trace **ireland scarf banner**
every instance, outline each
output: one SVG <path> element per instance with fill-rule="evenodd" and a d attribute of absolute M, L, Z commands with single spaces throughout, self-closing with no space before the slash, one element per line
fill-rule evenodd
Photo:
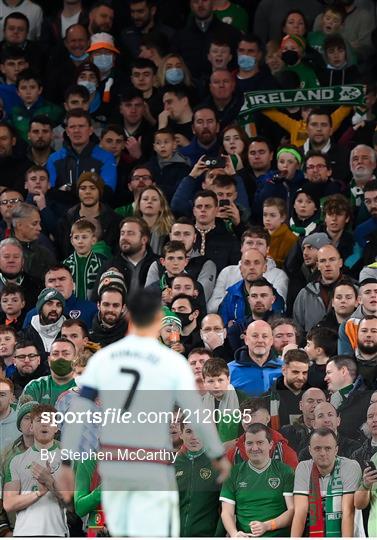
<path fill-rule="evenodd" d="M 362 85 L 349 85 L 326 87 L 321 87 L 309 89 L 275 90 L 248 92 L 244 93 L 244 103 L 239 114 L 239 120 L 242 125 L 252 122 L 252 113 L 260 109 L 292 107 L 319 107 L 339 105 L 344 105 L 348 106 L 364 104 L 365 94 L 365 87 Z"/>

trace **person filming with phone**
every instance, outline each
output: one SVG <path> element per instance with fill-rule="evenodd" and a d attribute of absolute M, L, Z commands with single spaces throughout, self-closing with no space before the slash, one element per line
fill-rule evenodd
<path fill-rule="evenodd" d="M 244 231 L 246 230 L 249 216 L 249 211 L 237 203 L 237 185 L 233 176 L 227 175 L 217 175 L 213 181 L 212 188 L 211 188 L 217 196 L 219 205 L 217 217 L 223 219 L 228 230 L 232 232 L 240 239 Z"/>

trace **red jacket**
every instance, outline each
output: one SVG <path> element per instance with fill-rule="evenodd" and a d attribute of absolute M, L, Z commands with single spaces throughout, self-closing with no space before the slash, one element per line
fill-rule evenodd
<path fill-rule="evenodd" d="M 296 469 L 299 461 L 296 452 L 288 445 L 288 441 L 276 430 L 272 430 L 273 446 L 270 455 L 271 459 L 279 459 L 284 463 L 290 466 L 291 468 Z M 235 445 L 227 450 L 227 458 L 234 464 L 241 462 L 240 460 L 247 461 L 248 459 L 245 448 L 245 433 L 236 440 Z"/>

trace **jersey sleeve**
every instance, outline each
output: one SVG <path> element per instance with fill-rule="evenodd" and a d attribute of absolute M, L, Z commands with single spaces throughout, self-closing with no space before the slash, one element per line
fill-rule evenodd
<path fill-rule="evenodd" d="M 299 463 L 297 467 L 295 472 L 293 493 L 297 495 L 309 495 L 310 471 L 310 464 L 308 468 L 308 462 L 304 461 Z"/>
<path fill-rule="evenodd" d="M 354 493 L 358 488 L 360 484 L 361 480 L 362 474 L 360 466 L 357 461 L 353 460 L 346 460 L 348 461 L 343 463 L 344 471 L 342 471 L 343 491 L 344 494 L 349 493 Z"/>
<path fill-rule="evenodd" d="M 16 456 L 8 462 L 5 472 L 3 485 L 4 485 L 9 482 L 18 481 L 20 481 L 20 478 L 19 473 L 17 469 L 17 461 L 19 461 L 14 458 L 18 456 Z"/>
<path fill-rule="evenodd" d="M 220 497 L 220 501 L 227 502 L 234 505 L 236 504 L 236 500 L 235 479 L 235 471 L 237 467 L 233 467 L 231 474 L 227 480 L 224 483 L 221 490 Z"/>
<path fill-rule="evenodd" d="M 40 390 L 37 381 L 30 381 L 24 388 L 22 395 L 28 395 L 32 397 L 33 401 L 37 401 L 40 402 Z"/>
<path fill-rule="evenodd" d="M 285 471 L 283 479 L 284 479 L 283 491 L 283 495 L 286 496 L 291 496 L 293 495 L 294 487 L 295 476 L 294 472 L 289 466 L 285 467 Z"/>

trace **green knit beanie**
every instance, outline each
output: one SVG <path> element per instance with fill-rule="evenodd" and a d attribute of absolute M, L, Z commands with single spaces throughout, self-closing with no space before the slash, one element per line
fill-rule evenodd
<path fill-rule="evenodd" d="M 33 408 L 40 404 L 36 401 L 29 401 L 17 407 L 17 419 L 16 424 L 19 431 L 21 431 L 20 427 L 21 423 L 22 420 L 25 415 L 30 413 Z"/>

